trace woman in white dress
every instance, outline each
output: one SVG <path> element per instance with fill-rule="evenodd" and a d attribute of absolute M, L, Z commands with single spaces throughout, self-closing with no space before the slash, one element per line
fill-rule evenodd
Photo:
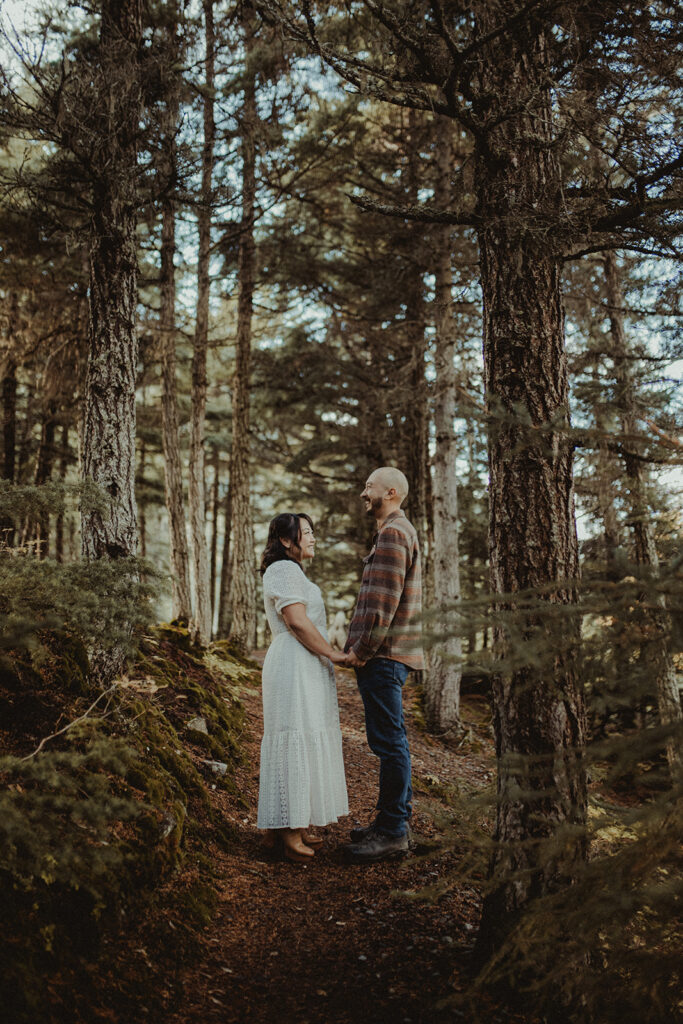
<path fill-rule="evenodd" d="M 261 748 L 258 828 L 267 830 L 271 845 L 281 836 L 286 858 L 298 862 L 309 862 L 321 840 L 307 831 L 311 825 L 323 826 L 348 813 L 348 805 L 334 670 L 331 663 L 345 664 L 347 656 L 333 649 L 327 639 L 325 606 L 319 587 L 307 579 L 301 564 L 313 557 L 315 541 L 311 518 L 304 514 L 281 513 L 272 520 L 262 565 L 265 611 L 273 638 L 265 658 L 262 675 L 264 733 Z"/>

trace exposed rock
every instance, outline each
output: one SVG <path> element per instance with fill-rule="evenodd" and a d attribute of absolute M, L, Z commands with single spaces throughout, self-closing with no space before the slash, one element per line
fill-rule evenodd
<path fill-rule="evenodd" d="M 201 716 L 196 716 L 187 723 L 187 728 L 208 735 L 208 728 L 206 719 Z"/>

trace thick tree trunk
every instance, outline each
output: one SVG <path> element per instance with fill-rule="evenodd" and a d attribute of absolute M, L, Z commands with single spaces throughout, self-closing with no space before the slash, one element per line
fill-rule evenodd
<path fill-rule="evenodd" d="M 497 599 L 496 645 L 503 667 L 492 683 L 493 719 L 498 765 L 498 798 L 492 871 L 493 887 L 484 904 L 480 936 L 480 952 L 497 948 L 530 900 L 573 881 L 585 857 L 586 779 L 582 760 L 586 715 L 574 664 L 579 622 L 573 608 L 577 599 L 578 549 L 575 527 L 571 444 L 568 434 L 568 377 L 560 287 L 561 256 L 546 232 L 529 219 L 535 209 L 552 218 L 560 203 L 561 173 L 551 145 L 552 111 L 545 70 L 545 39 L 526 26 L 487 61 L 487 92 L 506 109 L 511 95 L 516 96 L 517 113 L 498 119 L 491 110 L 493 126 L 477 144 L 475 179 L 477 183 L 481 277 L 484 305 L 484 354 L 489 436 L 490 504 L 489 548 L 492 589 Z M 483 3 L 478 8 L 482 33 L 496 28 L 496 10 Z M 535 610 L 513 598 L 521 590 L 537 594 Z"/>
<path fill-rule="evenodd" d="M 236 363 L 232 395 L 233 410 L 230 473 L 232 533 L 229 590 L 229 601 L 231 618 L 230 639 L 243 650 L 249 649 L 254 633 L 255 609 L 255 561 L 250 496 L 250 383 L 252 316 L 254 284 L 255 246 L 254 236 L 255 172 L 257 121 L 255 71 L 252 64 L 254 47 L 254 16 L 252 7 L 244 7 L 245 53 L 244 105 L 242 116 L 242 213 L 238 265 L 238 318 L 236 348 Z"/>
<path fill-rule="evenodd" d="M 160 323 L 162 378 L 162 434 L 165 476 L 165 497 L 169 520 L 170 558 L 172 581 L 172 617 L 190 622 L 191 615 L 191 601 L 189 575 L 189 563 L 183 491 L 182 469 L 179 444 L 176 378 L 176 293 L 174 259 L 176 248 L 176 207 L 174 195 L 177 171 L 176 133 L 178 129 L 178 103 L 175 82 L 169 85 L 170 96 L 165 117 L 161 173 L 163 194 L 162 211 Z"/>
<path fill-rule="evenodd" d="M 659 562 L 647 493 L 647 468 L 638 456 L 633 440 L 638 432 L 636 396 L 629 364 L 629 356 L 623 316 L 623 298 L 616 259 L 612 251 L 603 258 L 617 392 L 617 402 L 620 410 L 622 430 L 625 437 L 625 465 L 630 494 L 630 510 L 629 521 L 633 534 L 636 561 L 653 583 L 660 577 Z M 645 611 L 650 637 L 642 650 L 652 665 L 656 688 L 660 720 L 664 726 L 680 723 L 683 717 L 669 638 L 672 629 L 665 596 L 659 593 L 655 598 L 656 610 Z M 683 761 L 678 743 L 672 737 L 666 744 L 667 761 L 673 778 L 679 777 L 683 770 Z M 651 604 L 651 596 L 644 604 Z"/>
<path fill-rule="evenodd" d="M 98 485 L 108 497 L 106 509 L 86 507 L 82 514 L 82 544 L 84 559 L 126 559 L 137 555 L 137 515 L 135 499 L 135 403 L 137 348 L 137 254 L 136 250 L 137 172 L 136 140 L 141 109 L 137 56 L 141 35 L 141 0 L 104 1 L 101 12 L 99 104 L 108 117 L 99 119 L 105 124 L 94 185 L 90 243 L 89 319 L 89 352 L 84 401 L 82 463 L 83 478 Z M 108 649 L 93 651 L 92 666 L 103 683 L 124 669 L 125 645 L 117 643 Z"/>
<path fill-rule="evenodd" d="M 191 543 L 194 574 L 194 630 L 200 643 L 208 643 L 211 635 L 211 604 L 209 588 L 209 572 L 206 536 L 205 483 L 205 419 L 207 384 L 206 368 L 208 336 L 210 286 L 209 266 L 210 260 L 212 203 L 212 179 L 215 131 L 214 114 L 214 60 L 215 38 L 213 15 L 213 0 L 204 0 L 203 6 L 205 23 L 205 88 L 203 98 L 204 140 L 202 154 L 202 171 L 201 194 L 198 218 L 199 240 L 196 326 L 192 367 L 192 418 L 189 463 L 189 498 Z"/>
<path fill-rule="evenodd" d="M 434 413 L 435 447 L 432 466 L 433 528 L 434 543 L 432 559 L 433 607 L 439 613 L 429 624 L 435 643 L 424 680 L 425 706 L 427 725 L 432 732 L 443 733 L 457 731 L 460 723 L 461 637 L 453 609 L 460 599 L 460 584 L 458 526 L 458 499 L 456 469 L 457 443 L 454 428 L 456 409 L 455 328 L 452 299 L 451 233 L 449 228 L 439 228 L 436 233 L 435 298 L 435 354 Z M 453 155 L 450 121 L 439 125 L 436 145 L 437 175 L 435 202 L 439 208 L 448 209 Z"/>

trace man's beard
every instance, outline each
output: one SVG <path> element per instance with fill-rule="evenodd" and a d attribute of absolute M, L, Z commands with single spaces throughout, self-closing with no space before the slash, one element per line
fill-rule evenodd
<path fill-rule="evenodd" d="M 370 506 L 366 510 L 366 514 L 369 516 L 375 517 L 375 512 L 381 509 L 383 498 L 375 498 L 370 500 Z"/>

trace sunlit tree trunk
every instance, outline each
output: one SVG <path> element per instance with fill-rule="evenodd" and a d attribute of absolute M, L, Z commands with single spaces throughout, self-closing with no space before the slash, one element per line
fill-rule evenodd
<path fill-rule="evenodd" d="M 238 316 L 235 371 L 232 395 L 233 408 L 230 474 L 232 530 L 230 563 L 229 600 L 231 618 L 230 639 L 239 647 L 247 651 L 252 642 L 255 617 L 255 562 L 250 495 L 250 374 L 255 252 L 254 229 L 256 137 L 257 128 L 256 75 L 253 64 L 254 42 L 254 10 L 247 6 L 244 10 L 245 52 L 244 101 L 241 130 L 242 144 L 242 216 L 240 234 L 238 266 Z"/>
<path fill-rule="evenodd" d="M 454 426 L 456 411 L 455 325 L 452 298 L 451 233 L 448 227 L 436 230 L 435 297 L 435 354 L 434 411 L 435 445 L 432 470 L 433 518 L 433 552 L 431 561 L 433 585 L 433 607 L 438 613 L 429 623 L 435 642 L 424 681 L 425 707 L 428 728 L 433 732 L 443 733 L 458 730 L 460 717 L 461 643 L 459 632 L 460 626 L 452 610 L 460 599 L 460 583 L 458 525 L 458 499 L 456 469 L 457 443 Z M 450 203 L 450 183 L 453 161 L 452 128 L 450 121 L 438 124 L 436 146 L 437 172 L 435 203 L 445 210 Z"/>
<path fill-rule="evenodd" d="M 215 131 L 214 114 L 214 66 L 215 36 L 213 14 L 213 0 L 204 0 L 203 6 L 205 27 L 205 85 L 203 93 L 203 115 L 204 137 L 202 155 L 201 193 L 198 217 L 199 243 L 197 278 L 197 305 L 192 372 L 192 416 L 189 461 L 189 499 L 191 544 L 194 575 L 194 629 L 200 642 L 207 643 L 211 635 L 211 603 L 209 589 L 209 572 L 206 536 L 205 485 L 205 420 L 207 385 L 206 366 L 207 356 L 210 289 L 210 260 L 212 204 L 212 181 Z"/>
<path fill-rule="evenodd" d="M 182 470 L 179 443 L 176 374 L 176 292 L 174 263 L 176 248 L 176 211 L 175 192 L 177 172 L 176 133 L 178 129 L 178 107 L 177 86 L 172 82 L 168 85 L 169 97 L 164 118 L 161 162 L 162 216 L 160 302 L 160 342 L 162 377 L 162 433 L 165 479 L 165 497 L 169 520 L 170 560 L 172 579 L 172 617 L 190 622 L 191 602 L 189 575 L 189 563 L 183 490 Z"/>
<path fill-rule="evenodd" d="M 617 404 L 620 410 L 625 452 L 624 460 L 630 495 L 630 510 L 629 521 L 634 539 L 636 561 L 654 584 L 660 577 L 660 568 L 647 492 L 647 470 L 636 449 L 633 439 L 638 434 L 637 403 L 629 362 L 629 355 L 623 316 L 623 298 L 617 263 L 614 254 L 610 250 L 603 259 L 617 391 Z M 679 722 L 683 717 L 669 638 L 671 623 L 664 594 L 659 593 L 655 598 L 656 609 L 645 611 L 651 635 L 644 648 L 653 666 L 660 720 L 666 726 Z M 683 768 L 683 763 L 679 746 L 672 737 L 667 743 L 667 757 L 672 776 L 679 776 Z"/>
<path fill-rule="evenodd" d="M 230 630 L 230 597 L 229 593 L 230 573 L 231 534 L 232 520 L 232 495 L 230 487 L 228 487 L 224 504 L 224 518 L 223 541 L 221 560 L 221 570 L 219 586 L 219 605 L 217 635 L 221 637 L 228 637 Z"/>
<path fill-rule="evenodd" d="M 102 6 L 100 41 L 100 70 L 95 101 L 102 109 L 100 151 L 95 157 L 96 171 L 93 187 L 90 241 L 89 313 L 89 353 L 84 398 L 82 464 L 83 478 L 98 485 L 107 497 L 106 508 L 86 506 L 82 514 L 83 558 L 121 560 L 137 555 L 137 513 L 135 499 L 135 401 L 138 346 L 136 328 L 137 302 L 137 249 L 136 245 L 137 181 L 137 137 L 142 106 L 138 69 L 138 50 L 141 40 L 141 0 L 105 0 Z M 92 667 L 104 683 L 123 670 L 125 651 L 123 645 L 93 651 Z"/>
<path fill-rule="evenodd" d="M 212 471 L 213 469 L 211 496 L 211 534 L 210 557 L 210 586 L 211 608 L 211 619 L 213 627 L 216 599 L 217 556 L 219 511 L 220 459 L 218 447 L 214 445 L 212 461 Z"/>
<path fill-rule="evenodd" d="M 498 768 L 495 850 L 491 860 L 492 888 L 484 903 L 480 934 L 480 952 L 497 949 L 525 906 L 536 897 L 573 882 L 585 858 L 586 780 L 582 757 L 585 735 L 585 709 L 576 669 L 578 548 L 575 524 L 571 441 L 569 436 L 568 377 L 560 280 L 562 254 L 547 234 L 529 223 L 529 210 L 538 210 L 549 220 L 560 215 L 561 173 L 552 145 L 553 113 L 547 75 L 546 42 L 543 32 L 526 26 L 501 42 L 493 42 L 487 55 L 485 88 L 494 107 L 489 111 L 492 125 L 477 142 L 475 175 L 480 225 L 478 232 L 484 312 L 485 385 L 489 428 L 490 514 L 489 539 L 491 582 L 497 605 L 496 648 L 503 663 L 514 654 L 514 663 L 492 679 L 493 722 Z M 499 9 L 482 2 L 475 7 L 481 33 L 495 31 Z M 536 591 L 538 609 L 521 609 L 514 596 L 518 591 Z M 548 606 L 564 606 L 559 627 Z M 520 97 L 515 114 L 509 115 L 509 94 Z M 508 116 L 495 118 L 498 103 Z"/>

